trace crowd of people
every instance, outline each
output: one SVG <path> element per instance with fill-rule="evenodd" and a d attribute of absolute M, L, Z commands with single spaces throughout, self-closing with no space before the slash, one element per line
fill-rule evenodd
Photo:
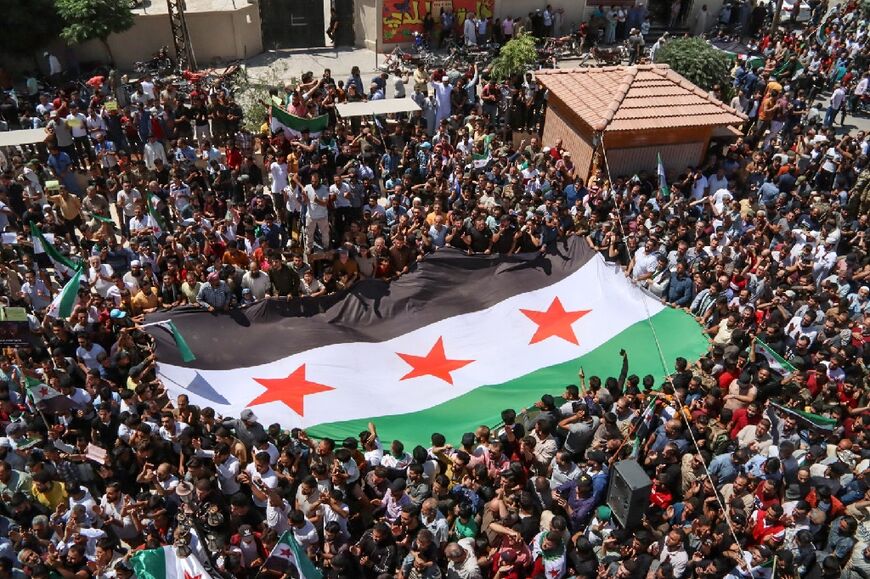
<path fill-rule="evenodd" d="M 546 107 L 545 93 L 531 76 L 499 84 L 473 68 L 458 77 L 422 69 L 408 80 L 379 75 L 366 84 L 358 71 L 337 82 L 328 71 L 274 91 L 291 115 L 329 115 L 329 126 L 319 134 L 247 129 L 241 108 L 221 85 L 194 90 L 189 99 L 145 77 L 129 95 L 110 79 L 86 102 L 74 90 L 34 95 L 32 110 L 46 127 L 46 156 L 11 156 L 11 167 L 0 176 L 0 297 L 4 308 L 25 308 L 29 344 L 6 347 L 0 363 L 0 578 L 130 578 L 130 554 L 163 545 L 183 545 L 215 576 L 248 578 L 273 574 L 262 565 L 282 534 L 288 531 L 327 578 L 452 578 L 787 579 L 865 579 L 870 571 L 870 445 L 866 364 L 870 325 L 870 264 L 866 235 L 870 205 L 870 136 L 842 128 L 843 117 L 858 113 L 867 85 L 867 20 L 854 2 L 820 23 L 820 10 L 805 28 L 764 37 L 765 67 L 735 66 L 732 86 L 717 89 L 748 115 L 744 138 L 712 147 L 703 166 L 673 169 L 668 189 L 649 174 L 611 176 L 599 162 L 587 180 L 560 142 L 543 144 L 538 137 Z M 268 299 L 312 298 L 343 291 L 362 279 L 395 280 L 438 250 L 497 255 L 554 251 L 568 236 L 579 236 L 645 290 L 695 317 L 711 341 L 708 353 L 696 362 L 678 358 L 667 378 L 634 375 L 629 353 L 614 361 L 614 376 L 580 376 L 576 385 L 557 384 L 528 411 L 504 408 L 500 425 L 471 425 L 461 440 L 446 440 L 433 424 L 429 448 L 380 439 L 375 423 L 355 438 L 313 440 L 303 431 L 261 424 L 251 409 L 229 417 L 168 394 L 157 373 L 154 342 L 140 326 L 148 313 L 180 307 L 224 311 Z M 615 462 L 635 459 L 653 482 L 648 507 L 631 529 L 607 504 L 607 486 Z M 335 104 L 409 92 L 423 111 L 370 122 L 337 119 Z M 84 264 L 78 298 L 70 317 L 58 317 L 57 295 L 74 274 L 66 260 Z M 34 393 L 34 383 L 57 393 L 55 401 Z M 511 134 L 522 127 L 533 135 L 517 144 Z M 829 100 L 824 114 L 812 101 L 815 95 Z"/>

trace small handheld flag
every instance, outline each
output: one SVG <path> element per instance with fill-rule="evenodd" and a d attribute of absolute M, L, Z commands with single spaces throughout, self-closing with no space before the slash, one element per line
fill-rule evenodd
<path fill-rule="evenodd" d="M 659 184 L 659 189 L 664 197 L 669 197 L 671 193 L 670 189 L 667 183 L 667 179 L 665 169 L 661 157 L 659 153 L 657 153 L 657 158 L 658 164 L 657 169 Z"/>
<path fill-rule="evenodd" d="M 295 568 L 300 579 L 321 579 L 322 575 L 308 558 L 291 533 L 285 531 L 264 563 L 264 568 L 284 573 L 289 573 L 291 569 Z"/>
<path fill-rule="evenodd" d="M 767 344 L 761 340 L 756 338 L 754 348 L 755 354 L 760 354 L 766 359 L 771 370 L 785 377 L 790 376 L 796 369 L 793 365 L 783 358 Z"/>

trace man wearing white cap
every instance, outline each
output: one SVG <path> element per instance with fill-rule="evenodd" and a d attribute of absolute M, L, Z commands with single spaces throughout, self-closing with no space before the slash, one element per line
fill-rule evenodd
<path fill-rule="evenodd" d="M 139 289 L 140 282 L 142 278 L 141 260 L 135 259 L 130 262 L 130 270 L 123 275 L 123 281 L 130 289 L 131 295 L 135 295 Z"/>

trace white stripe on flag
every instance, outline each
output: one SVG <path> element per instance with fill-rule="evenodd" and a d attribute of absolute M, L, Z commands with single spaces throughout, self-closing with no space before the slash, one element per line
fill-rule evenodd
<path fill-rule="evenodd" d="M 354 342 L 320 347 L 260 366 L 216 371 L 185 368 L 164 363 L 159 364 L 159 372 L 172 395 L 189 394 L 193 403 L 211 406 L 221 415 L 236 415 L 267 389 L 253 378 L 278 379 L 286 378 L 305 364 L 305 379 L 334 388 L 304 398 L 304 417 L 300 417 L 282 402 L 274 401 L 252 407 L 262 423 L 278 422 L 285 426 L 311 427 L 318 424 L 423 410 L 465 394 L 483 385 L 502 383 L 542 368 L 575 359 L 591 351 L 634 324 L 659 312 L 665 307 L 629 283 L 621 272 L 597 255 L 580 269 L 554 285 L 514 296 L 485 310 L 455 316 L 381 343 Z M 571 325 L 580 345 L 555 337 L 529 344 L 538 326 L 519 310 L 547 311 L 557 296 L 566 311 L 591 310 Z M 453 385 L 431 376 L 400 380 L 412 369 L 397 353 L 425 356 L 442 337 L 447 359 L 475 360 L 452 373 Z M 184 388 L 196 378 L 197 372 L 230 403 L 225 405 L 200 397 Z"/>

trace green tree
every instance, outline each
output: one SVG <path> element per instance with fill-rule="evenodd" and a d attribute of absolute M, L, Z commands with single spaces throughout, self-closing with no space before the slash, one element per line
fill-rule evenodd
<path fill-rule="evenodd" d="M 498 80 L 502 80 L 524 74 L 529 66 L 534 65 L 538 58 L 537 50 L 535 45 L 536 39 L 529 33 L 524 33 L 512 39 L 502 46 L 497 57 L 493 61 L 491 71 L 492 76 Z"/>
<path fill-rule="evenodd" d="M 64 27 L 60 34 L 69 44 L 80 44 L 92 39 L 97 39 L 104 45 L 110 62 L 114 64 L 114 58 L 107 40 L 111 34 L 125 31 L 132 27 L 134 19 L 129 0 L 55 0 L 57 11 L 64 22 Z"/>
<path fill-rule="evenodd" d="M 53 0 L 29 0 L 25 2 L 18 0 L 0 0 L 0 12 L 3 16 L 4 24 L 4 30 L 0 37 L 0 53 L 21 57 L 29 56 L 36 57 L 38 51 L 59 35 L 63 24 L 56 12 Z"/>
<path fill-rule="evenodd" d="M 729 56 L 707 43 L 704 39 L 694 37 L 692 38 L 679 38 L 670 40 L 656 52 L 656 63 L 668 64 L 672 69 L 703 89 L 710 90 L 717 84 L 724 87 L 730 72 Z"/>

